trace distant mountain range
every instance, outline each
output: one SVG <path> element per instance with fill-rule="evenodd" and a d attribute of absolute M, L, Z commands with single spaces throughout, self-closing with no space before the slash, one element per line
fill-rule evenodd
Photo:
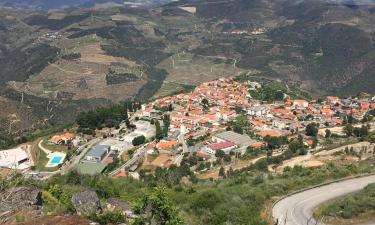
<path fill-rule="evenodd" d="M 80 7 L 85 8 L 105 5 L 110 6 L 128 5 L 145 7 L 153 7 L 162 5 L 174 1 L 172 0 L 114 0 L 0 0 L 0 6 L 5 7 L 18 8 L 39 9 L 46 10 L 67 8 L 74 7 Z"/>
<path fill-rule="evenodd" d="M 60 124 L 72 121 L 77 112 L 132 98 L 145 100 L 180 92 L 206 81 L 226 76 L 245 75 L 283 81 L 291 88 L 297 87 L 317 97 L 329 94 L 336 95 L 355 95 L 361 92 L 375 93 L 375 0 L 174 0 L 134 0 L 125 2 L 118 0 L 0 0 L 0 5 L 13 8 L 0 8 L 0 109 L 0 129 L 3 122 L 14 122 L 13 127 L 19 131 L 51 124 Z"/>

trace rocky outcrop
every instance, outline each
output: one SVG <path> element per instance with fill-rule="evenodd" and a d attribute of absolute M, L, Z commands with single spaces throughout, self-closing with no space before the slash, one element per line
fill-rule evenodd
<path fill-rule="evenodd" d="M 111 211 L 119 211 L 125 216 L 129 218 L 135 217 L 134 216 L 134 214 L 129 204 L 129 203 L 113 198 L 111 198 L 107 200 L 106 205 L 106 210 Z"/>
<path fill-rule="evenodd" d="M 81 192 L 75 193 L 72 197 L 72 203 L 77 212 L 78 215 L 87 214 L 87 213 L 96 212 L 101 210 L 101 206 L 99 198 L 96 192 L 92 191 L 83 191 L 85 192 Z"/>
<path fill-rule="evenodd" d="M 24 209 L 40 209 L 42 205 L 42 192 L 38 189 L 34 187 L 26 187 L 23 186 L 19 187 L 13 188 L 0 194 L 0 203 L 1 201 L 0 213 Z"/>

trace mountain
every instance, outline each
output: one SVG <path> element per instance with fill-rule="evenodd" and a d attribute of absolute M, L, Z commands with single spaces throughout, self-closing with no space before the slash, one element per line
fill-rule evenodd
<path fill-rule="evenodd" d="M 11 122 L 14 130 L 19 132 L 51 124 L 63 124 L 73 120 L 77 112 L 102 106 L 132 98 L 145 100 L 188 90 L 199 83 L 221 77 L 245 74 L 252 76 L 280 80 L 309 92 L 317 97 L 327 94 L 344 95 L 354 95 L 362 91 L 375 93 L 375 6 L 372 1 L 366 1 L 268 0 L 206 0 L 156 1 L 159 5 L 150 8 L 131 5 L 89 8 L 70 8 L 46 11 L 37 10 L 33 8 L 58 8 L 70 5 L 69 1 L 50 1 L 45 6 L 44 1 L 0 0 L 3 6 L 12 3 L 17 7 L 27 2 L 27 8 L 0 8 L 0 106 L 3 110 L 0 114 L 0 121 L 6 129 Z M 70 2 L 80 6 L 92 1 L 79 1 Z M 153 5 L 155 1 L 150 1 L 146 5 Z M 98 0 L 94 3 L 109 3 Z"/>
<path fill-rule="evenodd" d="M 40 9 L 44 10 L 59 9 L 75 7 L 82 7 L 87 8 L 96 7 L 100 7 L 107 6 L 105 7 L 115 6 L 119 6 L 130 5 L 136 7 L 153 7 L 158 6 L 169 3 L 174 0 L 130 0 L 126 1 L 120 0 L 0 0 L 0 6 L 4 7 L 34 9 Z"/>

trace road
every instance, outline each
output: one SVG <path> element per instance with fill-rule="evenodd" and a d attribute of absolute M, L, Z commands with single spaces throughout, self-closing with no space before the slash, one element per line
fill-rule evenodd
<path fill-rule="evenodd" d="M 290 196 L 283 199 L 274 205 L 272 213 L 274 220 L 278 221 L 278 225 L 324 225 L 319 221 L 315 221 L 312 217 L 313 210 L 318 206 L 327 201 L 350 193 L 362 190 L 366 186 L 371 183 L 375 183 L 375 175 L 370 176 L 358 178 L 342 181 L 319 187 L 304 191 Z"/>
<path fill-rule="evenodd" d="M 53 151 L 50 150 L 43 147 L 42 144 L 44 140 L 43 139 L 39 141 L 38 144 L 39 149 L 41 149 L 47 156 L 51 154 Z"/>
<path fill-rule="evenodd" d="M 185 138 L 185 133 L 181 132 L 179 136 L 178 135 L 178 140 L 182 145 L 182 149 L 183 149 L 182 153 L 185 153 L 189 151 L 188 148 Z"/>
<path fill-rule="evenodd" d="M 140 163 L 138 162 L 143 159 L 147 152 L 147 149 L 144 147 L 147 145 L 142 145 L 141 147 L 137 149 L 133 155 L 134 156 L 130 159 L 124 164 L 120 167 L 113 171 L 109 173 L 109 176 L 113 176 L 120 172 L 121 171 L 125 171 L 132 167 L 133 166 Z"/>

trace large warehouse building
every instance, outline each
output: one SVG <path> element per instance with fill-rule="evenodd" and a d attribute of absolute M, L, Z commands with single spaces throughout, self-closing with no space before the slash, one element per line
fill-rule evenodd
<path fill-rule="evenodd" d="M 31 165 L 30 166 L 29 156 L 25 150 L 20 147 L 16 148 L 7 150 L 1 150 L 0 153 L 0 168 L 19 169 L 25 169 L 30 167 Z"/>

